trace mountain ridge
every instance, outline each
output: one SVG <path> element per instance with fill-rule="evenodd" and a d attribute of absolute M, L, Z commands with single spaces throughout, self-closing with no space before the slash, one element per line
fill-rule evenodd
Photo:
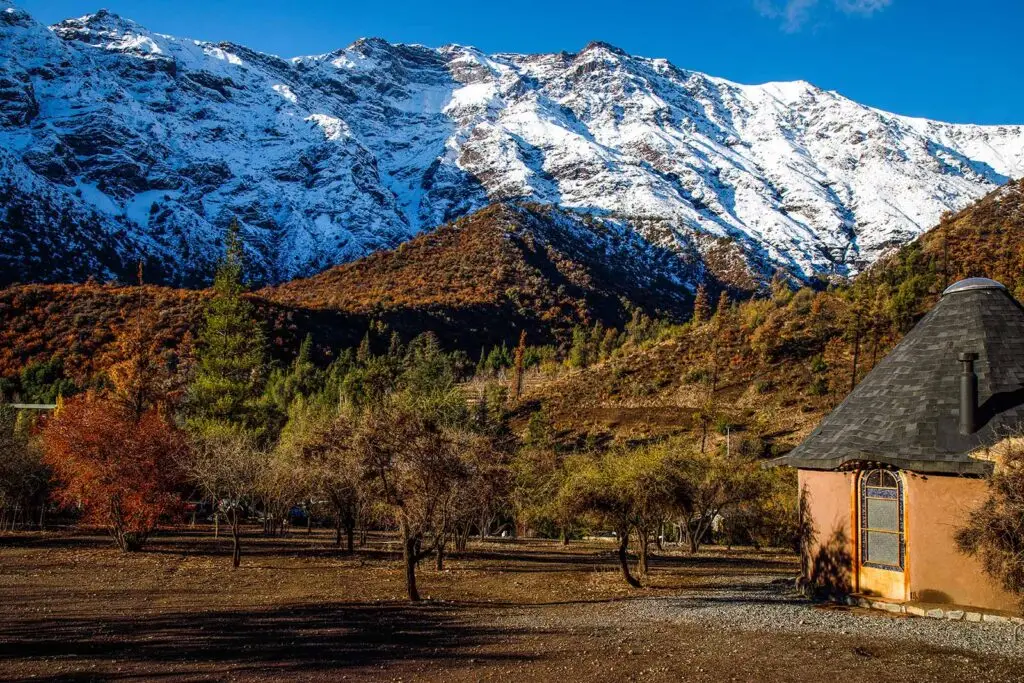
<path fill-rule="evenodd" d="M 577 53 L 487 55 L 465 45 L 430 48 L 366 38 L 325 54 L 284 59 L 236 45 L 165 36 L 105 11 L 44 27 L 4 0 L 0 2 L 0 47 L 7 58 L 0 86 L 0 189 L 8 203 L 0 246 L 5 282 L 127 278 L 140 256 L 161 283 L 195 285 L 207 282 L 227 220 L 239 218 L 259 280 L 274 283 L 317 272 L 383 249 L 495 202 L 532 201 L 582 212 L 694 261 L 727 247 L 742 278 L 763 285 L 779 267 L 804 281 L 816 276 L 846 278 L 1007 179 L 1024 175 L 1024 127 L 942 123 L 881 112 L 801 81 L 745 86 L 594 42 Z"/>

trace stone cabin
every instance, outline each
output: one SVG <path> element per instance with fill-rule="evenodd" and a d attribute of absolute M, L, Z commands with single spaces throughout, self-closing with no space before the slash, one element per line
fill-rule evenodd
<path fill-rule="evenodd" d="M 856 593 L 901 602 L 939 603 L 991 610 L 1016 610 L 1018 601 L 982 571 L 980 563 L 958 551 L 954 538 L 956 531 L 988 495 L 986 478 L 995 465 L 985 454 L 1000 441 L 1019 433 L 1024 420 L 1024 310 L 1000 282 L 972 277 L 947 287 L 938 303 L 820 424 L 803 442 L 780 461 L 798 469 L 805 539 L 802 562 L 803 581 L 812 589 L 838 594 Z"/>

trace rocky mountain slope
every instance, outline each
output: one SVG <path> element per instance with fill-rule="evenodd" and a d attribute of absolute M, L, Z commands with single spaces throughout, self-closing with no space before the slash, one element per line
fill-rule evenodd
<path fill-rule="evenodd" d="M 650 244 L 740 280 L 762 281 L 778 266 L 803 279 L 816 274 L 850 274 L 1006 180 L 1024 175 L 1024 130 L 1019 126 L 951 125 L 883 113 L 802 82 L 746 86 L 678 68 L 664 60 L 636 57 L 597 42 L 574 54 L 490 55 L 456 44 L 435 49 L 368 39 L 327 54 L 285 59 L 226 43 L 210 43 L 162 35 L 104 11 L 46 28 L 4 0 L 0 4 L 0 282 L 125 277 L 140 256 L 163 283 L 196 284 L 208 277 L 224 226 L 233 215 L 240 219 L 260 280 L 279 282 L 360 257 L 496 201 L 526 200 L 579 210 L 620 229 L 633 230 Z"/>

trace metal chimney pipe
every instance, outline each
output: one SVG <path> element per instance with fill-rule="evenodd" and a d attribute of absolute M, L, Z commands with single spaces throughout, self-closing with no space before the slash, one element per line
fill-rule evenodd
<path fill-rule="evenodd" d="M 978 354 L 973 352 L 963 352 L 958 355 L 958 359 L 962 364 L 962 370 L 960 376 L 960 392 L 959 429 L 961 434 L 968 435 L 976 432 L 977 422 L 978 394 L 978 379 L 974 369 L 974 363 L 978 358 Z"/>

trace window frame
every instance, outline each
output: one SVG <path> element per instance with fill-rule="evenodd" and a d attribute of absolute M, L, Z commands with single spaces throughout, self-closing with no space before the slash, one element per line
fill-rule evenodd
<path fill-rule="evenodd" d="M 903 480 L 899 472 L 883 469 L 863 470 L 858 479 L 858 503 L 860 508 L 858 518 L 858 531 L 860 562 L 862 566 L 890 571 L 901 572 L 905 570 L 906 543 L 905 538 L 905 509 Z M 897 512 L 898 530 L 868 527 L 868 499 L 892 500 L 894 495 L 869 495 L 869 489 L 873 489 L 877 492 L 884 491 L 893 491 L 897 504 Z M 897 564 L 888 564 L 869 560 L 869 532 L 889 534 L 897 537 L 898 547 Z M 868 482 L 877 475 L 878 485 Z"/>

